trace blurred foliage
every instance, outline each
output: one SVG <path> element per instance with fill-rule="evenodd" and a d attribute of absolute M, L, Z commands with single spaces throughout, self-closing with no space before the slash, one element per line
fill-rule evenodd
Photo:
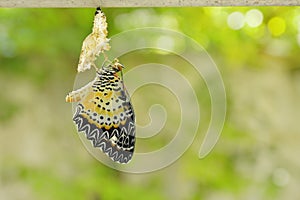
<path fill-rule="evenodd" d="M 219 142 L 209 156 L 201 160 L 196 156 L 204 134 L 199 134 L 190 149 L 177 161 L 171 166 L 156 172 L 145 174 L 128 174 L 119 172 L 104 166 L 87 153 L 77 136 L 72 122 L 70 105 L 64 103 L 64 97 L 72 88 L 82 41 L 91 30 L 94 9 L 0 9 L 0 83 L 2 92 L 0 96 L 0 199 L 178 199 L 203 199 L 207 200 L 248 199 L 294 199 L 299 198 L 300 175 L 299 170 L 299 126 L 297 121 L 299 117 L 300 77 L 299 71 L 300 39 L 300 7 L 259 7 L 217 8 L 102 8 L 107 17 L 110 36 L 134 28 L 154 26 L 167 28 L 182 32 L 202 45 L 213 58 L 222 74 L 227 92 L 228 104 L 227 119 Z M 208 121 L 210 117 L 210 107 L 209 94 L 204 89 L 203 81 L 193 78 L 193 73 L 182 67 L 181 73 L 191 76 L 194 86 L 199 89 L 197 94 L 202 110 L 203 121 Z M 124 56 L 123 61 L 129 66 L 140 63 L 156 60 L 163 62 L 179 63 L 173 57 L 152 55 L 143 53 Z M 246 16 L 248 11 L 258 9 L 263 15 L 262 22 L 253 28 L 241 19 L 236 19 L 232 14 L 237 12 L 237 16 Z M 168 142 L 168 137 L 148 143 L 152 147 L 161 146 Z M 136 105 L 137 117 L 142 117 L 147 110 Z M 153 95 L 148 93 L 146 105 L 156 101 Z M 172 122 L 163 130 L 172 132 Z M 147 139 L 139 143 L 147 150 Z M 201 125 L 199 132 L 204 133 L 207 125 Z M 230 27 L 229 16 L 233 18 L 233 27 Z M 165 104 L 169 100 L 161 98 Z M 163 92 L 157 90 L 155 94 Z"/>

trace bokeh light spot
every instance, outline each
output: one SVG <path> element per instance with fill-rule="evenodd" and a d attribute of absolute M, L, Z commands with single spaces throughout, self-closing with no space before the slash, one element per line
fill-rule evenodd
<path fill-rule="evenodd" d="M 176 17 L 168 15 L 166 16 L 162 16 L 161 18 L 161 22 L 160 22 L 162 27 L 164 27 L 174 29 L 178 29 L 178 22 L 176 18 Z"/>
<path fill-rule="evenodd" d="M 261 11 L 257 9 L 252 9 L 248 11 L 245 16 L 245 20 L 248 25 L 249 26 L 255 28 L 253 27 L 257 27 L 262 24 L 263 19 L 263 15 Z"/>
<path fill-rule="evenodd" d="M 286 24 L 285 20 L 279 17 L 273 17 L 268 23 L 268 28 L 272 35 L 275 36 L 279 36 L 283 34 L 285 32 L 286 28 Z"/>
<path fill-rule="evenodd" d="M 282 187 L 287 185 L 290 181 L 290 176 L 289 172 L 285 169 L 281 168 L 276 169 L 273 173 L 273 181 L 275 185 Z"/>
<path fill-rule="evenodd" d="M 227 19 L 227 23 L 230 28 L 234 30 L 238 30 L 242 28 L 243 27 L 245 23 L 245 19 L 244 15 L 240 12 L 234 12 L 230 14 Z"/>

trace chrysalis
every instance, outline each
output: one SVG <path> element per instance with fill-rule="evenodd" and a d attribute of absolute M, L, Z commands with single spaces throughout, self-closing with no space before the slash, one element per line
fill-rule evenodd
<path fill-rule="evenodd" d="M 95 15 L 92 32 L 87 36 L 83 42 L 77 70 L 78 72 L 82 72 L 86 70 L 91 68 L 91 66 L 96 67 L 95 63 L 94 63 L 97 58 L 99 54 L 109 50 L 110 49 L 109 40 L 107 37 L 108 32 L 107 30 L 107 26 L 106 17 L 99 7 L 97 9 Z"/>

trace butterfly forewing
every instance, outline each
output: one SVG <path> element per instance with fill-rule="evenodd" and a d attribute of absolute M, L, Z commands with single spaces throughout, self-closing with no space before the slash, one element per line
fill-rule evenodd
<path fill-rule="evenodd" d="M 117 74 L 112 71 L 107 70 L 98 71 L 96 78 L 87 90 L 85 97 L 80 101 L 76 107 L 76 111 L 74 115 L 73 120 L 77 126 L 79 132 L 85 132 L 87 139 L 91 141 L 94 147 L 99 148 L 110 157 L 113 161 L 121 163 L 126 163 L 130 161 L 134 152 L 135 138 L 135 118 L 132 106 L 130 102 L 130 99 L 122 81 Z"/>

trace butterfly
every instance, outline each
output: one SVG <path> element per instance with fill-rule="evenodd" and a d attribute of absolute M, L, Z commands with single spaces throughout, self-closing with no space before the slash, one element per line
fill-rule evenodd
<path fill-rule="evenodd" d="M 107 66 L 96 70 L 96 78 L 80 89 L 70 92 L 66 97 L 66 102 L 78 102 L 73 118 L 73 120 L 76 125 L 78 132 L 82 132 L 85 133 L 87 139 L 91 141 L 94 147 L 98 148 L 114 161 L 120 163 L 128 163 L 132 158 L 135 146 L 135 114 L 127 91 L 124 86 L 123 80 L 116 74 L 121 71 L 124 66 L 116 60 Z"/>

